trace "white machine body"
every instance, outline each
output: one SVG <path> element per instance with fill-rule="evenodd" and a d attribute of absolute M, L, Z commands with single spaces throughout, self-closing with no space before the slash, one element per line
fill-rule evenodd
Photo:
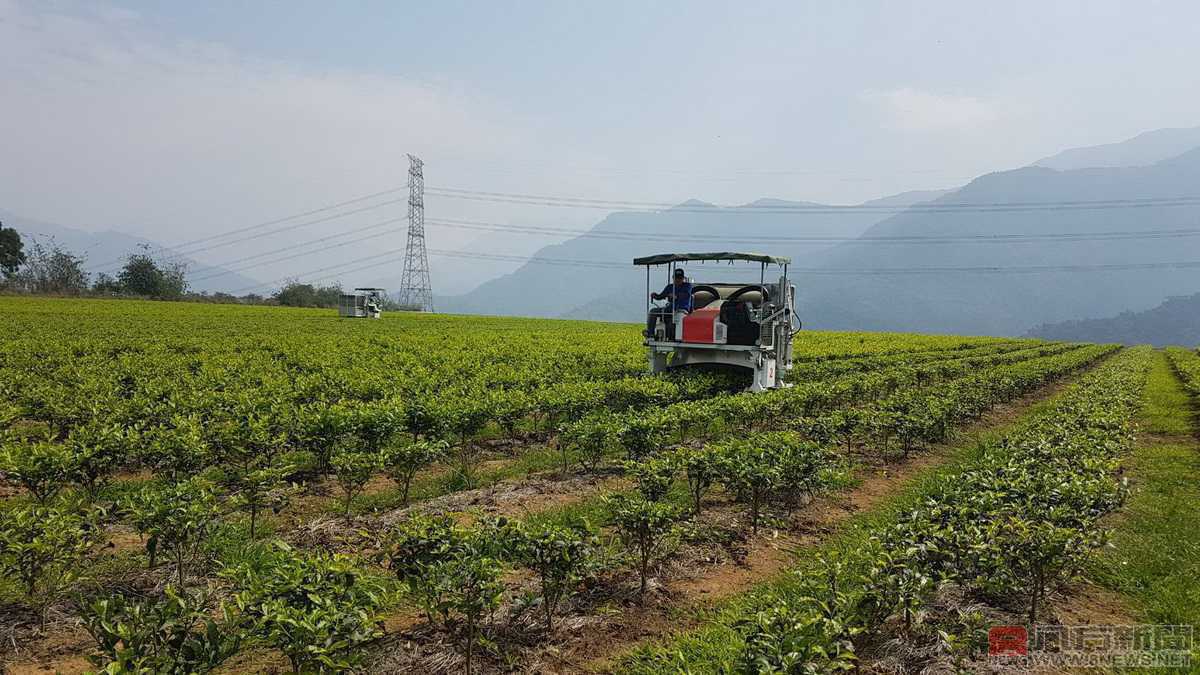
<path fill-rule="evenodd" d="M 752 373 L 751 392 L 787 387 L 785 376 L 792 366 L 792 340 L 798 326 L 795 308 L 795 288 L 789 282 L 787 274 L 788 259 L 757 254 L 735 253 L 712 253 L 708 254 L 665 254 L 636 259 L 634 264 L 647 265 L 647 288 L 649 292 L 650 266 L 668 265 L 668 280 L 677 263 L 689 261 L 742 260 L 761 263 L 759 283 L 692 283 L 691 311 L 669 311 L 668 306 L 655 306 L 650 310 L 657 318 L 647 332 L 644 344 L 648 351 L 650 372 L 657 373 L 681 367 L 705 364 L 715 364 L 746 369 Z M 766 266 L 779 265 L 782 272 L 777 281 L 765 282 Z M 669 326 L 663 319 L 670 316 Z"/>
<path fill-rule="evenodd" d="M 363 318 L 380 319 L 384 302 L 385 290 L 381 288 L 356 288 L 353 293 L 343 293 L 339 298 L 338 312 L 340 317 L 349 318 Z"/>

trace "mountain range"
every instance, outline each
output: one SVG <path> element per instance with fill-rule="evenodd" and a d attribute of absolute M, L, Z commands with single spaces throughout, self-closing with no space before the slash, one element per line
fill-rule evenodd
<path fill-rule="evenodd" d="M 54 243 L 66 251 L 84 258 L 83 268 L 94 277 L 101 272 L 116 276 L 125 257 L 141 251 L 143 246 L 147 246 L 157 255 L 163 253 L 186 264 L 189 274 L 189 290 L 205 292 L 228 291 L 254 286 L 258 281 L 223 268 L 200 264 L 184 256 L 171 256 L 170 250 L 151 240 L 113 230 L 93 232 L 28 218 L 0 209 L 0 223 L 17 230 L 28 247 L 34 241 L 47 245 Z"/>
<path fill-rule="evenodd" d="M 1133 344 L 1152 344 L 1156 346 L 1178 345 L 1193 346 L 1197 344 L 1200 333 L 1200 292 L 1189 296 L 1171 297 L 1157 307 L 1141 312 L 1123 312 L 1113 317 L 1060 322 L 1038 326 L 1029 332 L 1027 336 L 1055 340 Z"/>
<path fill-rule="evenodd" d="M 1180 203 L 1142 201 L 1195 196 L 1200 182 L 1200 149 L 1144 167 L 1108 167 L 1058 171 L 1037 166 L 986 175 L 930 204 L 1052 204 L 1032 209 L 981 209 L 911 210 L 886 219 L 869 229 L 864 237 L 979 237 L 968 242 L 906 245 L 843 245 L 827 254 L 816 271 L 903 268 L 997 268 L 1001 271 L 815 275 L 806 286 L 806 310 L 819 325 L 838 328 L 917 330 L 955 333 L 1020 334 L 1041 323 L 1101 316 L 1153 307 L 1168 297 L 1200 290 L 1200 280 L 1193 269 L 1149 268 L 1095 270 L 1100 266 L 1200 261 L 1200 236 L 1162 236 L 1162 231 L 1195 229 L 1200 219 L 1200 200 Z M 1079 208 L 1081 202 L 1108 202 L 1103 206 Z M 1095 233 L 1123 233 L 1111 238 L 1094 237 Z M 1051 241 L 1030 235 L 1062 237 Z"/>
<path fill-rule="evenodd" d="M 1179 155 L 1191 148 L 1200 147 L 1200 127 L 1186 128 L 1170 128 L 1148 131 L 1124 141 L 1094 146 L 1069 149 L 1033 163 L 1033 165 L 1057 170 L 1069 170 L 1089 168 L 1146 166 Z"/>
<path fill-rule="evenodd" d="M 807 203 L 764 200 L 732 209 L 708 208 L 695 201 L 657 212 L 619 212 L 610 214 L 585 235 L 537 251 L 540 259 L 626 262 L 636 255 L 673 250 L 753 250 L 791 256 L 802 321 L 814 328 L 1022 335 L 1040 324 L 1146 310 L 1171 297 L 1200 291 L 1200 276 L 1192 269 L 1163 268 L 1160 263 L 1200 261 L 1200 130 L 1195 128 L 1155 130 L 1120 143 L 1068 150 L 1025 167 L 983 175 L 952 191 L 908 194 L 840 210 Z M 637 321 L 644 307 L 645 273 L 635 269 L 551 266 L 531 262 L 462 296 L 440 299 L 446 311 Z M 794 241 L 796 237 L 840 237 L 848 241 L 818 244 Z M 705 281 L 717 274 L 713 267 L 688 270 L 694 280 Z M 894 213 L 877 213 L 880 204 L 894 207 Z M 641 237 L 616 238 L 623 232 L 637 232 Z"/>
<path fill-rule="evenodd" d="M 799 236 L 853 240 L 879 220 L 879 209 L 900 209 L 941 196 L 943 191 L 913 191 L 867 202 L 852 210 L 840 211 L 828 205 L 766 198 L 733 208 L 722 208 L 694 199 L 662 211 L 614 212 L 582 236 L 539 250 L 534 256 L 544 259 L 629 263 L 636 256 L 678 249 L 733 250 L 763 250 L 780 255 L 815 260 L 835 246 L 835 242 L 776 243 L 782 238 Z M 485 283 L 469 294 L 441 298 L 438 305 L 451 312 L 539 316 L 610 320 L 628 320 L 641 312 L 646 273 L 635 268 L 597 269 L 584 265 L 577 267 L 529 263 L 512 272 Z"/>

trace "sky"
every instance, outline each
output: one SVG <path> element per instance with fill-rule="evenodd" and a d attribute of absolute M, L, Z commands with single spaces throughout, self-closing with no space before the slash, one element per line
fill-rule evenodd
<path fill-rule="evenodd" d="M 400 186 L 407 182 L 407 152 L 423 158 L 427 186 L 622 201 L 744 203 L 765 197 L 832 203 L 853 203 L 906 190 L 955 187 L 985 172 L 1018 167 L 1070 147 L 1119 141 L 1150 129 L 1200 124 L 1200 88 L 1192 64 L 1200 63 L 1200 4 L 1192 2 L 622 2 L 325 2 L 45 1 L 0 1 L 0 209 L 89 231 L 115 229 L 175 245 Z M 426 217 L 584 229 L 604 216 L 603 209 L 493 203 L 429 195 Z M 394 205 L 195 254 L 216 265 L 405 216 L 405 204 Z M 403 247 L 403 223 L 358 245 L 319 246 L 307 255 L 242 271 L 264 283 Z M 430 225 L 428 235 L 432 248 L 526 256 L 555 237 L 494 236 Z M 483 277 L 516 265 L 433 258 L 435 293 L 464 292 Z M 348 285 L 399 277 L 398 265 L 346 275 Z"/>

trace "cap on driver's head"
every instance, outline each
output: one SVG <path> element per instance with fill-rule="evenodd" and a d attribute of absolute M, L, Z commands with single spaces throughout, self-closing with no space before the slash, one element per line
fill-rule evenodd
<path fill-rule="evenodd" d="M 681 278 L 685 276 L 685 274 L 684 270 L 680 268 L 676 268 L 674 272 L 674 276 L 678 278 Z"/>

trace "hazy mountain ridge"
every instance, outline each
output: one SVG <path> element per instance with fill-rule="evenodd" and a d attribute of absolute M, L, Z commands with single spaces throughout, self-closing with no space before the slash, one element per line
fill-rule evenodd
<path fill-rule="evenodd" d="M 91 274 L 93 282 L 97 273 L 105 272 L 115 277 L 125 256 L 142 251 L 142 245 L 149 245 L 152 253 L 156 255 L 165 248 L 153 241 L 113 230 L 93 232 L 28 218 L 0 210 L 0 222 L 17 230 L 28 248 L 34 241 L 41 241 L 45 246 L 53 242 L 69 252 L 84 257 L 84 269 Z M 189 289 L 195 291 L 234 291 L 252 286 L 258 283 L 255 279 L 218 267 L 206 265 L 193 261 L 184 256 L 182 260 L 188 263 L 189 280 L 195 277 L 212 277 L 189 282 Z"/>
<path fill-rule="evenodd" d="M 806 287 L 804 311 L 817 326 L 833 328 L 893 329 L 992 334 L 1022 334 L 1037 324 L 1150 308 L 1169 296 L 1195 292 L 1195 272 L 1170 268 L 1123 271 L 1062 271 L 1030 273 L 947 272 L 943 273 L 836 276 L 813 275 Z M 982 236 L 1130 232 L 1130 237 L 1116 240 L 1026 241 L 900 245 L 843 245 L 831 250 L 818 266 L 823 270 L 952 267 L 1027 268 L 1033 266 L 1084 266 L 1200 260 L 1200 237 L 1136 238 L 1138 232 L 1192 228 L 1200 218 L 1200 205 L 1156 205 L 1118 208 L 1049 207 L 1035 210 L 993 211 L 983 210 L 911 211 L 886 218 L 863 236 Z M 1065 171 L 1033 167 L 989 174 L 932 203 L 969 204 L 1127 200 L 1196 196 L 1200 178 L 1200 148 L 1147 167 L 1094 168 Z"/>
<path fill-rule="evenodd" d="M 1168 297 L 1194 293 L 1198 285 L 1193 271 L 1174 269 L 1029 271 L 1033 269 L 1200 260 L 1200 237 L 1159 238 L 1150 231 L 1193 228 L 1200 219 L 1200 205 L 1132 204 L 1137 200 L 1200 196 L 1200 148 L 1187 148 L 1193 137 L 1187 129 L 1148 133 L 1121 143 L 1070 150 L 1043 161 L 1056 166 L 1161 158 L 1149 165 L 1064 168 L 1037 165 L 985 174 L 953 192 L 911 193 L 867 203 L 904 207 L 923 202 L 947 205 L 944 210 L 910 209 L 897 213 L 843 214 L 828 216 L 789 214 L 771 222 L 757 222 L 742 211 L 701 215 L 678 209 L 649 214 L 614 213 L 594 227 L 596 232 L 623 230 L 684 234 L 767 235 L 768 239 L 752 245 L 738 242 L 696 244 L 688 241 L 653 243 L 579 238 L 541 250 L 539 256 L 588 260 L 627 260 L 635 255 L 661 250 L 757 250 L 793 256 L 800 315 L 806 326 L 820 328 L 1020 335 L 1041 324 L 1150 309 Z M 636 321 L 644 307 L 645 273 L 529 265 L 442 306 L 453 310 Z M 977 237 L 974 241 L 946 243 L 882 243 L 868 240 L 809 247 L 770 242 L 769 235 L 812 234 L 859 237 Z M 960 208 L 954 204 L 1045 204 L 1031 209 Z M 1131 200 L 1108 208 L 1081 208 L 1069 202 Z M 919 272 L 929 268 L 1002 268 L 1007 272 L 969 271 Z M 1020 234 L 1031 238 L 988 243 L 985 238 Z M 1099 232 L 1125 232 L 1128 236 L 1107 240 L 1091 236 Z M 1062 234 L 1076 239 L 1056 242 L 1037 235 Z M 698 267 L 692 276 L 702 281 L 707 271 Z M 903 273 L 874 274 L 861 271 L 898 270 Z M 777 205 L 775 200 L 758 200 L 754 205 Z"/>
<path fill-rule="evenodd" d="M 1152 344 L 1156 346 L 1179 345 L 1192 347 L 1200 342 L 1200 293 L 1187 296 L 1171 297 L 1157 307 L 1139 312 L 1123 312 L 1110 318 L 1067 321 L 1040 325 L 1029 331 L 1028 336 L 1054 340 L 1083 341 L 1106 343 L 1141 344 Z"/>
<path fill-rule="evenodd" d="M 1160 129 L 1146 132 L 1125 141 L 1094 146 L 1069 149 L 1037 161 L 1032 165 L 1059 170 L 1071 170 L 1084 168 L 1125 167 L 1147 166 L 1181 154 L 1200 145 L 1200 127 Z"/>
<path fill-rule="evenodd" d="M 699 200 L 689 200 L 665 211 L 613 212 L 592 228 L 591 233 L 618 236 L 629 231 L 663 238 L 647 240 L 582 236 L 537 250 L 538 258 L 625 263 L 640 255 L 677 250 L 762 250 L 806 261 L 833 247 L 833 243 L 772 242 L 771 236 L 857 237 L 880 218 L 878 211 L 823 212 L 824 204 L 764 198 L 740 207 L 721 209 Z M 439 310 L 455 312 L 621 320 L 634 320 L 643 309 L 645 272 L 630 265 L 628 269 L 561 266 L 529 263 L 513 272 L 483 284 L 469 294 L 437 298 Z M 903 208 L 945 193 L 941 191 L 917 191 L 870 201 L 863 205 Z"/>

